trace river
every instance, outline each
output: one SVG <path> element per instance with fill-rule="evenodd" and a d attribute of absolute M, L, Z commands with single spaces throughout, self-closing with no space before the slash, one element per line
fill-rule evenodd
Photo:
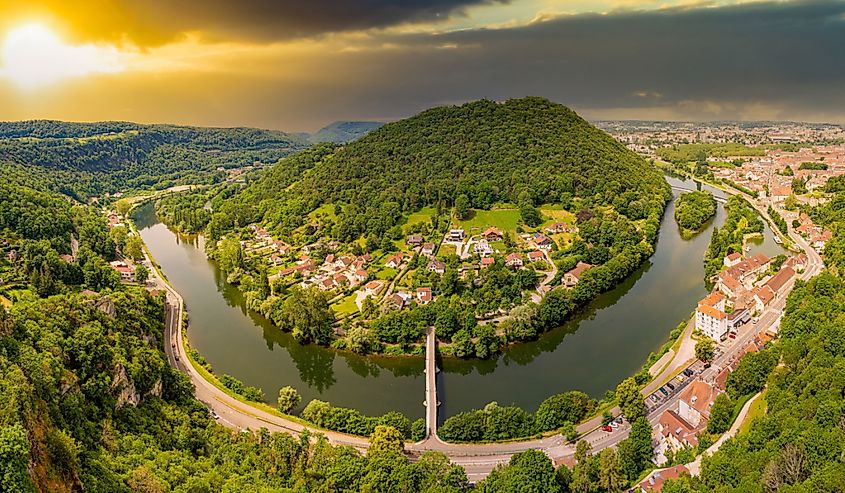
<path fill-rule="evenodd" d="M 448 358 L 443 360 L 437 388 L 442 405 L 439 419 L 495 401 L 501 405 L 516 404 L 532 412 L 546 396 L 569 390 L 582 390 L 597 398 L 640 368 L 648 356 L 666 341 L 670 330 L 690 315 L 698 300 L 705 295 L 702 260 L 713 226 L 722 222 L 725 214 L 722 205 L 701 233 L 688 240 L 682 239 L 673 218 L 674 204 L 669 205 L 662 221 L 655 254 L 619 286 L 595 299 L 576 317 L 536 341 L 512 346 L 495 358 L 483 361 Z M 263 317 L 246 309 L 243 298 L 236 288 L 226 284 L 223 274 L 204 254 L 201 237 L 185 238 L 175 234 L 157 219 L 151 203 L 138 208 L 133 218 L 147 247 L 175 289 L 183 296 L 190 319 L 188 340 L 202 354 L 218 374 L 229 374 L 248 384 L 263 389 L 269 402 L 274 402 L 279 388 L 289 384 L 301 392 L 304 404 L 315 398 L 373 415 L 396 409 L 413 418 L 423 417 L 424 380 L 422 358 L 363 357 L 312 345 L 300 345 L 289 335 L 281 332 Z M 751 253 L 761 252 L 771 255 L 783 252 L 767 225 L 763 240 L 753 243 Z M 666 176 L 672 186 L 697 187 L 696 183 Z M 704 186 L 723 198 L 724 192 Z"/>

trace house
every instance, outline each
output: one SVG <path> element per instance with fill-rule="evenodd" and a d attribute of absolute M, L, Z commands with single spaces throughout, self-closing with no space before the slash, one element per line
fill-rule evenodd
<path fill-rule="evenodd" d="M 515 268 L 519 268 L 523 266 L 523 260 L 522 256 L 518 253 L 514 252 L 509 254 L 506 258 L 505 263 L 508 267 Z"/>
<path fill-rule="evenodd" d="M 756 254 L 750 258 L 743 260 L 728 268 L 723 272 L 729 276 L 740 282 L 743 288 L 747 290 L 752 289 L 758 275 L 764 273 L 768 268 L 770 264 L 770 260 L 765 254 Z M 734 295 L 738 294 L 735 291 Z"/>
<path fill-rule="evenodd" d="M 432 297 L 431 287 L 420 287 L 416 289 L 416 295 L 417 303 L 421 305 L 425 305 L 431 302 L 433 298 Z"/>
<path fill-rule="evenodd" d="M 538 248 L 546 250 L 551 248 L 553 243 L 551 239 L 544 235 L 540 233 L 535 233 L 533 240 L 535 244 Z"/>
<path fill-rule="evenodd" d="M 720 341 L 726 337 L 728 332 L 728 324 L 727 315 L 725 311 L 726 306 L 725 297 L 721 291 L 714 291 L 699 302 L 696 310 L 695 321 L 695 327 L 713 340 Z"/>
<path fill-rule="evenodd" d="M 399 252 L 389 257 L 388 258 L 385 264 L 386 267 L 391 268 L 399 268 L 402 262 L 403 257 L 403 253 Z"/>
<path fill-rule="evenodd" d="M 427 268 L 428 272 L 434 272 L 441 275 L 445 273 L 446 265 L 445 263 L 437 260 L 433 260 L 428 263 Z"/>
<path fill-rule="evenodd" d="M 346 285 L 350 284 L 349 279 L 344 274 L 340 273 L 333 275 L 334 284 L 338 286 L 338 287 L 342 287 Z"/>
<path fill-rule="evenodd" d="M 527 255 L 529 263 L 545 260 L 545 257 L 542 251 L 534 250 L 528 252 Z"/>
<path fill-rule="evenodd" d="M 741 254 L 737 252 L 734 252 L 729 254 L 725 257 L 723 262 L 725 267 L 732 267 L 736 265 L 741 262 L 742 258 Z"/>
<path fill-rule="evenodd" d="M 679 396 L 679 406 L 678 415 L 694 427 L 702 426 L 709 420 L 710 410 L 717 395 L 718 391 L 709 384 L 700 379 L 696 379 L 685 388 Z"/>
<path fill-rule="evenodd" d="M 284 259 L 275 254 L 274 254 L 269 257 L 268 262 L 270 265 L 275 266 L 279 266 L 283 264 L 284 263 Z"/>
<path fill-rule="evenodd" d="M 743 285 L 736 279 L 727 272 L 723 271 L 717 275 L 716 289 L 717 289 L 727 296 L 732 298 L 741 294 L 744 289 Z"/>
<path fill-rule="evenodd" d="M 353 278 L 359 283 L 363 282 L 367 279 L 368 275 L 367 271 L 363 269 L 357 269 L 353 275 Z"/>
<path fill-rule="evenodd" d="M 741 308 L 734 307 L 734 309 L 731 313 L 727 314 L 727 327 L 729 331 L 736 332 L 739 326 L 743 324 L 748 322 L 751 318 L 751 311 L 745 307 Z"/>
<path fill-rule="evenodd" d="M 406 239 L 406 243 L 409 245 L 414 246 L 418 246 L 422 244 L 424 240 L 422 236 L 417 234 L 413 234 L 415 235 L 409 235 Z"/>
<path fill-rule="evenodd" d="M 644 480 L 637 485 L 642 493 L 654 493 L 662 491 L 662 488 L 665 481 L 669 479 L 676 479 L 684 474 L 689 475 L 690 471 L 683 465 L 677 465 L 669 468 L 656 471 L 652 473 Z"/>
<path fill-rule="evenodd" d="M 579 261 L 575 267 L 569 271 L 564 274 L 563 282 L 566 287 L 571 288 L 575 286 L 579 281 L 584 272 L 588 270 L 593 267 L 592 265 L 584 262 Z"/>
<path fill-rule="evenodd" d="M 436 246 L 432 243 L 424 243 L 421 249 L 421 253 L 422 255 L 430 257 L 434 255 L 435 247 Z"/>
<path fill-rule="evenodd" d="M 805 268 L 808 261 L 806 253 L 802 253 L 791 257 L 785 261 L 782 267 L 788 267 L 792 268 L 796 272 L 803 272 Z"/>
<path fill-rule="evenodd" d="M 411 300 L 413 297 L 410 292 L 404 291 L 400 291 L 390 296 L 390 301 L 396 309 L 401 309 L 409 305 Z"/>
<path fill-rule="evenodd" d="M 135 267 L 131 265 L 121 261 L 114 261 L 110 263 L 112 268 L 120 274 L 121 281 L 128 282 L 135 282 Z"/>
<path fill-rule="evenodd" d="M 475 243 L 473 249 L 475 253 L 483 257 L 489 256 L 493 254 L 493 250 L 486 239 L 481 239 Z"/>
<path fill-rule="evenodd" d="M 465 234 L 463 229 L 453 229 L 449 231 L 446 237 L 446 241 L 458 242 L 462 242 L 464 238 Z"/>
<path fill-rule="evenodd" d="M 278 253 L 282 255 L 286 255 L 290 253 L 291 247 L 283 241 L 279 240 L 273 242 L 273 247 Z"/>
<path fill-rule="evenodd" d="M 753 299 L 755 303 L 755 308 L 758 313 L 761 313 L 771 302 L 775 298 L 775 294 L 769 286 L 764 286 L 754 290 L 754 295 Z"/>
<path fill-rule="evenodd" d="M 795 272 L 792 268 L 787 266 L 788 267 L 782 267 L 780 271 L 768 280 L 765 285 L 769 287 L 777 295 L 779 295 L 788 281 L 795 276 Z"/>
<path fill-rule="evenodd" d="M 367 283 L 364 287 L 364 293 L 369 296 L 376 296 L 383 288 L 385 284 L 381 281 L 375 280 Z"/>
<path fill-rule="evenodd" d="M 322 279 L 317 282 L 317 287 L 321 290 L 326 291 L 334 289 L 337 285 L 334 279 L 330 277 L 327 277 Z"/>
<path fill-rule="evenodd" d="M 545 231 L 550 234 L 554 234 L 571 232 L 574 228 L 565 223 L 561 222 L 557 222 L 544 228 Z"/>
<path fill-rule="evenodd" d="M 676 451 L 689 447 L 696 447 L 698 443 L 697 431 L 694 425 L 688 422 L 675 411 L 670 409 L 665 411 L 661 416 L 658 423 L 658 429 L 660 434 L 671 450 Z"/>
<path fill-rule="evenodd" d="M 824 250 L 826 243 L 832 239 L 832 232 L 828 230 L 824 230 L 823 232 L 811 235 L 810 238 L 810 242 L 817 252 L 821 252 Z"/>
<path fill-rule="evenodd" d="M 495 259 L 492 257 L 484 257 L 483 259 L 482 257 L 480 264 L 482 268 L 484 268 L 492 266 L 495 264 Z"/>
<path fill-rule="evenodd" d="M 485 240 L 490 241 L 494 241 L 501 240 L 504 234 L 498 229 L 494 227 L 490 227 L 481 235 Z"/>

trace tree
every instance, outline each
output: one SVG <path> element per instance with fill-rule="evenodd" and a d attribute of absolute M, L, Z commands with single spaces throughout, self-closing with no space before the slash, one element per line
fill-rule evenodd
<path fill-rule="evenodd" d="M 696 343 L 695 348 L 695 354 L 698 359 L 705 362 L 712 362 L 713 358 L 715 354 L 715 346 L 713 340 L 708 337 L 700 340 Z"/>
<path fill-rule="evenodd" d="M 123 254 L 127 257 L 135 261 L 140 261 L 143 257 L 143 243 L 138 235 L 131 235 L 126 238 L 123 249 Z"/>
<path fill-rule="evenodd" d="M 707 432 L 715 434 L 720 434 L 726 431 L 730 428 L 734 405 L 730 398 L 725 392 L 717 396 L 711 408 L 709 420 L 707 424 Z"/>
<path fill-rule="evenodd" d="M 290 386 L 285 386 L 279 390 L 277 403 L 279 411 L 286 414 L 290 413 L 293 409 L 301 403 L 302 398 L 298 391 L 294 388 Z"/>
<path fill-rule="evenodd" d="M 605 492 L 612 493 L 618 493 L 624 490 L 627 483 L 621 469 L 616 451 L 612 448 L 605 448 L 599 455 L 599 483 Z"/>
<path fill-rule="evenodd" d="M 499 466 L 484 480 L 479 483 L 476 488 L 481 493 L 498 493 L 503 492 L 526 493 L 560 493 L 560 486 L 557 482 L 554 468 L 550 459 L 543 452 L 536 450 L 529 450 L 513 455 L 507 466 Z"/>
<path fill-rule="evenodd" d="M 622 381 L 616 388 L 616 396 L 622 413 L 630 422 L 645 414 L 645 405 L 644 400 L 636 381 L 632 376 Z"/>
<path fill-rule="evenodd" d="M 466 220 L 469 216 L 469 199 L 466 194 L 460 194 L 455 201 L 455 215 L 458 220 Z"/>
<path fill-rule="evenodd" d="M 136 282 L 143 285 L 147 282 L 149 275 L 149 270 L 143 265 L 138 264 L 136 267 L 135 274 L 135 278 Z"/>
<path fill-rule="evenodd" d="M 17 423 L 12 425 L 0 427 L 0 484 L 2 491 L 17 492 L 25 492 L 34 491 L 28 470 L 30 446 L 25 428 Z"/>
<path fill-rule="evenodd" d="M 382 453 L 401 453 L 404 446 L 404 442 L 402 434 L 395 428 L 391 426 L 377 425 L 370 437 L 370 445 L 367 451 L 368 455 L 374 455 Z"/>

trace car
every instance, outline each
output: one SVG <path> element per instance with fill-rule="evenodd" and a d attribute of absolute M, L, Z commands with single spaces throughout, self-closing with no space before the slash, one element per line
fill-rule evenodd
<path fill-rule="evenodd" d="M 178 355 L 175 355 L 174 357 L 176 362 L 180 361 L 180 359 Z"/>
<path fill-rule="evenodd" d="M 172 342 L 172 348 L 174 348 L 175 350 L 176 346 L 175 341 L 173 344 Z"/>
<path fill-rule="evenodd" d="M 736 339 L 737 336 L 736 333 L 730 333 L 728 337 L 732 339 Z"/>
<path fill-rule="evenodd" d="M 602 430 L 606 432 L 612 432 L 613 430 L 613 428 L 609 425 L 604 425 L 603 427 L 602 425 Z"/>
<path fill-rule="evenodd" d="M 687 377 L 691 377 L 694 373 L 690 368 L 688 368 L 683 371 L 683 374 L 687 376 Z"/>
<path fill-rule="evenodd" d="M 653 402 L 657 402 L 659 399 L 657 395 L 653 394 L 649 396 L 649 399 Z"/>
<path fill-rule="evenodd" d="M 663 387 L 662 386 L 659 390 L 664 396 L 668 396 L 669 394 L 667 390 Z"/>
<path fill-rule="evenodd" d="M 682 375 L 679 375 L 676 377 L 679 382 L 683 382 L 686 378 Z"/>
<path fill-rule="evenodd" d="M 619 427 L 619 423 L 615 420 L 611 422 L 610 425 L 613 429 L 615 429 Z"/>
<path fill-rule="evenodd" d="M 676 387 L 671 383 L 667 383 L 666 386 L 667 387 L 671 390 L 674 391 Z"/>
<path fill-rule="evenodd" d="M 210 409 L 210 414 L 213 419 L 218 420 L 220 419 L 220 416 L 213 410 L 215 409 Z"/>

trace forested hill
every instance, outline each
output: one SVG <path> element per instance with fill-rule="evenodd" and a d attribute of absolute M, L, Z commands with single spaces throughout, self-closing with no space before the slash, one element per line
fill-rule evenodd
<path fill-rule="evenodd" d="M 316 144 L 325 142 L 334 143 L 347 143 L 358 139 L 379 128 L 384 125 L 382 122 L 360 121 L 340 121 L 329 124 L 313 134 L 309 136 L 309 141 Z"/>
<path fill-rule="evenodd" d="M 166 125 L 144 125 L 122 122 L 76 123 L 40 121 L 0 122 L 0 162 L 27 167 L 32 173 L 42 174 L 44 180 L 64 184 L 62 191 L 83 200 L 86 196 L 135 188 L 164 187 L 179 183 L 196 183 L 209 180 L 215 169 L 247 166 L 257 162 L 270 163 L 310 145 L 300 137 L 277 131 L 243 128 L 207 128 Z"/>
<path fill-rule="evenodd" d="M 459 195 L 467 195 L 470 207 L 486 209 L 498 202 L 521 203 L 527 200 L 536 204 L 558 202 L 565 196 L 585 198 L 587 206 L 608 204 L 632 219 L 659 216 L 669 195 L 668 186 L 654 167 L 568 108 L 541 98 L 532 97 L 499 103 L 483 100 L 459 106 L 433 108 L 408 119 L 387 124 L 357 141 L 336 149 L 323 146 L 283 161 L 236 198 L 232 212 L 240 216 L 238 222 L 265 219 L 284 235 L 302 214 L 327 203 L 344 205 L 336 235 L 340 239 L 351 239 L 364 231 L 382 235 L 401 215 L 428 205 L 451 206 Z"/>

